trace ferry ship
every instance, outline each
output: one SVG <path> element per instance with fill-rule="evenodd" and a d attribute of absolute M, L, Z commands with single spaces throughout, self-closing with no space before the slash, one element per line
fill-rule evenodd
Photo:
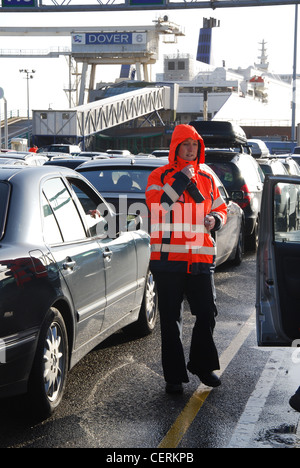
<path fill-rule="evenodd" d="M 164 56 L 163 67 L 163 73 L 156 74 L 156 83 L 174 86 L 178 86 L 179 90 L 177 107 L 174 122 L 169 121 L 171 127 L 179 123 L 186 123 L 199 119 L 208 120 L 229 121 L 242 127 L 248 138 L 258 138 L 282 140 L 290 140 L 292 131 L 292 74 L 280 75 L 270 72 L 267 54 L 266 42 L 262 39 L 258 63 L 250 65 L 246 68 L 231 69 L 226 67 L 224 61 L 222 66 L 214 66 L 212 57 L 213 43 L 216 48 L 218 43 L 212 41 L 216 20 L 203 18 L 203 28 L 200 29 L 197 58 L 192 55 L 179 53 Z M 134 66 L 127 65 L 122 67 L 120 77 L 116 83 L 100 83 L 90 94 L 90 101 L 101 99 L 110 95 L 125 92 L 125 88 L 132 88 L 143 85 L 134 80 Z M 163 115 L 164 122 L 168 122 L 168 116 Z M 300 107 L 296 106 L 296 116 L 300 115 L 297 111 Z M 300 102 L 300 95 L 296 102 Z"/>
<path fill-rule="evenodd" d="M 291 135 L 292 115 L 292 75 L 277 75 L 269 71 L 266 52 L 266 44 L 264 39 L 261 44 L 261 53 L 259 57 L 259 63 L 251 65 L 247 68 L 229 69 L 225 67 L 216 67 L 203 62 L 198 66 L 199 70 L 195 74 L 196 62 L 192 55 L 186 54 L 169 55 L 164 57 L 164 73 L 156 76 L 158 81 L 179 83 L 179 92 L 176 118 L 177 122 L 185 123 L 196 119 L 226 121 L 242 126 L 246 133 L 248 138 L 274 136 L 284 139 L 290 139 Z"/>

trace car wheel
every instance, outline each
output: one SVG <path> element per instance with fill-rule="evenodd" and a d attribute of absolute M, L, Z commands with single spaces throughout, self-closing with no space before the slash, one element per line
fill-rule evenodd
<path fill-rule="evenodd" d="M 158 311 L 158 306 L 157 291 L 153 276 L 153 274 L 149 271 L 148 271 L 146 279 L 144 294 L 142 304 L 140 310 L 138 321 L 127 327 L 131 333 L 140 336 L 145 336 L 151 333 L 154 329 L 157 321 Z"/>
<path fill-rule="evenodd" d="M 255 252 L 257 251 L 258 243 L 259 235 L 258 237 L 259 227 L 259 220 L 257 217 L 255 224 L 252 234 L 249 236 L 247 236 L 245 244 L 246 248 L 247 251 L 251 251 Z"/>
<path fill-rule="evenodd" d="M 48 313 L 41 329 L 37 349 L 29 384 L 29 391 L 30 395 L 33 399 L 34 405 L 39 414 L 44 417 L 50 416 L 60 403 L 65 389 L 68 366 L 68 340 L 66 327 L 63 318 L 57 309 L 51 308 Z"/>
<path fill-rule="evenodd" d="M 232 262 L 233 264 L 237 266 L 240 265 L 243 259 L 244 251 L 244 224 L 242 223 L 240 230 L 238 242 L 236 247 L 236 251 L 235 256 Z"/>

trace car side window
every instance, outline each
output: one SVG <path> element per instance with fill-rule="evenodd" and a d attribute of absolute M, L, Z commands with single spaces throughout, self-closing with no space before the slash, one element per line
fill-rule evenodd
<path fill-rule="evenodd" d="M 258 167 L 257 167 L 261 182 L 264 183 L 265 175 L 261 167 L 260 166 L 259 164 Z"/>
<path fill-rule="evenodd" d="M 44 194 L 42 196 L 42 202 L 43 224 L 43 229 L 44 239 L 47 244 L 51 245 L 63 242 L 63 239 L 60 230 L 55 217 L 53 211 Z"/>
<path fill-rule="evenodd" d="M 104 201 L 83 181 L 79 179 L 74 178 L 68 178 L 69 183 L 76 195 L 83 209 L 84 213 L 85 220 L 90 232 L 90 236 L 97 236 L 103 238 L 107 237 L 108 226 L 107 215 L 110 210 Z"/>
<path fill-rule="evenodd" d="M 60 229 L 64 242 L 71 242 L 86 238 L 86 233 L 82 221 L 72 197 L 65 184 L 61 178 L 55 178 L 47 180 L 44 184 L 43 189 L 44 195 L 50 206 Z M 45 212 L 44 214 L 44 221 L 45 219 Z"/>

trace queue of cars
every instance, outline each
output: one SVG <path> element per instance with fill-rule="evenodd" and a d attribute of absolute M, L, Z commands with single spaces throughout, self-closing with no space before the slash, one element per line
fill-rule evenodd
<path fill-rule="evenodd" d="M 149 174 L 155 168 L 167 163 L 166 154 L 148 157 L 135 157 L 130 154 L 99 154 L 82 152 L 76 155 L 45 153 L 0 153 L 0 190 L 1 194 L 0 217 L 0 398 L 28 392 L 40 414 L 47 416 L 60 404 L 63 395 L 68 372 L 84 355 L 114 332 L 125 327 L 141 336 L 153 332 L 157 319 L 157 293 L 149 267 L 150 247 L 148 211 L 145 201 L 145 191 Z M 244 136 L 240 129 L 220 125 L 214 141 L 210 137 L 204 169 L 212 174 L 227 205 L 229 218 L 220 231 L 214 234 L 217 247 L 217 266 L 229 260 L 238 266 L 242 261 L 245 241 L 248 249 L 257 250 L 260 221 L 263 229 L 276 231 L 262 239 L 269 246 L 259 247 L 258 306 L 258 344 L 286 342 L 298 338 L 299 320 L 293 309 L 298 299 L 298 252 L 296 244 L 300 242 L 298 221 L 300 182 L 295 175 L 291 185 L 287 175 L 282 174 L 279 181 L 264 182 L 263 159 L 255 159 L 247 149 Z M 275 279 L 270 272 L 277 272 L 279 280 L 288 271 L 290 281 L 289 298 L 282 285 L 276 293 L 276 300 L 288 301 L 285 307 L 273 309 L 268 302 Z M 278 245 L 275 252 L 276 264 L 269 263 L 267 272 L 263 271 L 265 249 L 274 249 L 270 242 L 274 237 Z M 293 212 L 287 194 L 297 193 L 294 223 L 290 222 Z M 289 159 L 279 162 L 285 171 L 297 171 Z M 261 204 L 264 185 L 268 189 L 264 204 L 266 213 L 261 220 Z M 278 222 L 280 210 L 286 222 Z M 294 254 L 292 269 L 287 269 L 291 258 Z M 275 163 L 267 161 L 267 167 L 275 167 Z M 271 220 L 268 207 L 277 221 Z M 205 138 L 205 131 L 198 130 Z"/>
<path fill-rule="evenodd" d="M 120 159 L 94 159 L 95 166 L 91 158 L 75 171 L 58 165 L 58 159 L 38 167 L 31 165 L 0 165 L 0 246 L 0 398 L 25 393 L 31 398 L 33 408 L 42 418 L 50 415 L 60 403 L 64 392 L 68 372 L 84 355 L 117 330 L 125 328 L 141 336 L 151 333 L 155 327 L 158 312 L 156 288 L 149 268 L 150 250 L 150 236 L 142 222 L 146 207 L 144 196 L 148 175 L 156 166 L 168 162 L 160 158 L 129 158 L 124 156 Z M 228 205 L 228 222 L 217 234 L 218 264 L 230 259 L 238 265 L 242 260 L 244 235 L 244 215 L 240 207 L 229 198 L 221 182 L 214 176 Z M 129 209 L 114 210 L 100 193 L 104 193 L 110 201 L 109 193 L 116 185 L 118 196 L 133 194 Z M 127 185 L 128 171 L 135 179 L 131 186 Z M 65 166 L 73 158 L 60 158 Z M 110 179 L 113 186 L 104 185 Z M 90 165 L 98 171 L 89 171 Z"/>

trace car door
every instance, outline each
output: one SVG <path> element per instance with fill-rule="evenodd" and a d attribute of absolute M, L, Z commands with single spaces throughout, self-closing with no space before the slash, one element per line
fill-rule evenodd
<path fill-rule="evenodd" d="M 137 256 L 136 245 L 133 233 L 128 230 L 128 223 L 130 223 L 130 217 L 125 213 L 118 216 L 113 213 L 103 199 L 97 196 L 95 191 L 90 188 L 78 178 L 68 178 L 68 181 L 77 197 L 80 203 L 83 216 L 93 239 L 97 242 L 103 261 L 105 277 L 105 289 L 106 297 L 105 314 L 103 328 L 103 332 L 115 325 L 123 318 L 133 310 L 135 301 L 135 295 L 137 288 Z"/>
<path fill-rule="evenodd" d="M 300 188 L 300 178 L 288 176 L 268 176 L 265 181 L 261 209 L 261 219 L 257 257 L 257 285 L 256 289 L 257 329 L 257 338 L 259 346 L 284 345 L 290 345 L 300 337 L 300 230 L 298 217 L 296 224 L 279 223 L 276 218 L 278 211 L 276 204 L 279 184 L 286 184 L 287 188 L 295 187 L 298 192 Z"/>
<path fill-rule="evenodd" d="M 77 330 L 75 342 L 76 349 L 100 333 L 106 304 L 105 273 L 103 253 L 96 238 L 88 234 L 70 190 L 65 181 L 60 176 L 46 180 L 43 184 L 43 212 L 44 224 L 43 229 L 45 241 L 66 283 L 71 295 L 76 315 Z"/>
<path fill-rule="evenodd" d="M 107 300 L 103 330 L 107 330 L 116 324 L 120 320 L 133 311 L 135 302 L 135 296 L 137 288 L 137 255 L 135 241 L 132 233 L 124 231 L 117 234 L 116 238 L 108 237 L 99 241 L 101 248 L 104 252 L 106 281 L 106 294 Z"/>

